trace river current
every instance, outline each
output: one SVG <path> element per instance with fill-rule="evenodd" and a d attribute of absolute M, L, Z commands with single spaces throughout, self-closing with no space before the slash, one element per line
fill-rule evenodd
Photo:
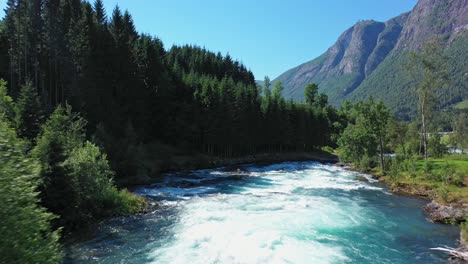
<path fill-rule="evenodd" d="M 420 209 L 426 201 L 392 194 L 381 184 L 367 176 L 335 166 L 313 162 L 286 162 L 272 165 L 247 165 L 235 167 L 214 169 L 167 175 L 161 182 L 138 188 L 134 191 L 159 205 L 152 213 L 112 219 L 103 222 L 91 238 L 74 244 L 67 248 L 66 263 L 270 263 L 445 263 L 448 257 L 444 252 L 430 251 L 430 247 L 455 246 L 460 231 L 457 227 L 430 223 Z M 368 182 L 356 179 L 359 175 L 367 178 Z"/>

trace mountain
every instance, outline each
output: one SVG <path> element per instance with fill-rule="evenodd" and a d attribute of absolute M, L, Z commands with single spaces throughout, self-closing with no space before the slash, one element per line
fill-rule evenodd
<path fill-rule="evenodd" d="M 328 49 L 325 53 L 314 59 L 289 70 L 282 74 L 273 81 L 281 81 L 285 87 L 283 95 L 294 100 L 303 100 L 303 88 L 312 81 L 319 84 L 320 91 L 328 95 L 331 103 L 338 106 L 346 100 L 357 101 L 365 99 L 371 95 L 376 99 L 383 100 L 400 118 L 407 119 L 414 115 L 416 102 L 414 82 L 405 69 L 409 52 L 417 49 L 428 40 L 434 37 L 440 37 L 445 45 L 444 50 L 449 60 L 448 69 L 452 79 L 449 85 L 440 89 L 438 93 L 441 106 L 447 106 L 468 99 L 468 66 L 468 0 L 420 0 L 411 11 L 400 15 L 385 22 L 379 22 L 371 20 L 360 21 L 342 33 L 334 45 Z"/>

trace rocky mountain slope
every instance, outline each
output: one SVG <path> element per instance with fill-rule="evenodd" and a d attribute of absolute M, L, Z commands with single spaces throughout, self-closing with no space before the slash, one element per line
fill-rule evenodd
<path fill-rule="evenodd" d="M 284 96 L 296 100 L 303 100 L 303 89 L 310 82 L 318 83 L 321 91 L 329 96 L 330 102 L 335 105 L 339 105 L 346 100 L 356 101 L 364 99 L 371 95 L 375 98 L 383 100 L 398 115 L 402 118 L 409 118 L 413 115 L 416 102 L 414 85 L 414 81 L 405 69 L 407 58 L 409 51 L 416 50 L 428 40 L 434 37 L 439 37 L 444 40 L 446 54 L 449 59 L 449 70 L 452 80 L 449 85 L 440 89 L 439 94 L 441 106 L 446 106 L 468 98 L 467 84 L 468 80 L 468 7 L 468 0 L 420 0 L 412 11 L 400 15 L 385 22 L 379 22 L 371 20 L 358 22 L 343 33 L 332 47 L 319 57 L 289 70 L 277 77 L 274 81 L 280 80 L 285 87 Z"/>

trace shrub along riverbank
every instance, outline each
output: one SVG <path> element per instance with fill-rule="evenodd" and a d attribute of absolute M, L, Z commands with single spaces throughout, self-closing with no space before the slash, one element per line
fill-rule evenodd
<path fill-rule="evenodd" d="M 97 146 L 86 140 L 84 128 L 86 122 L 78 113 L 74 113 L 69 106 L 58 106 L 45 122 L 42 122 L 43 116 L 36 96 L 26 85 L 16 102 L 7 96 L 5 82 L 0 80 L 0 196 L 2 201 L 0 205 L 0 218 L 2 222 L 0 236 L 0 254 L 2 263 L 58 263 L 62 257 L 59 241 L 61 233 L 68 232 L 110 216 L 131 214 L 141 211 L 145 204 L 144 199 L 125 190 L 117 190 L 113 180 L 114 173 L 111 169 L 105 153 Z"/>
<path fill-rule="evenodd" d="M 336 152 L 342 162 L 351 163 L 354 169 L 372 174 L 377 178 L 388 183 L 393 192 L 433 200 L 425 209 L 431 219 L 436 222 L 453 224 L 464 223 L 468 214 L 468 190 L 467 186 L 468 166 L 468 154 L 447 154 L 447 147 L 441 139 L 440 127 L 448 127 L 453 130 L 449 140 L 452 148 L 457 147 L 464 150 L 468 145 L 466 135 L 468 134 L 467 117 L 466 113 L 453 113 L 442 122 L 435 118 L 430 122 L 423 123 L 419 121 L 407 122 L 397 121 L 389 115 L 388 109 L 380 102 L 376 102 L 371 98 L 367 101 L 354 104 L 345 104 L 338 114 L 344 117 L 342 132 L 337 140 L 338 144 Z M 466 234 L 466 224 L 461 224 L 462 234 Z M 440 120 L 444 120 L 440 116 L 448 113 L 437 113 Z"/>

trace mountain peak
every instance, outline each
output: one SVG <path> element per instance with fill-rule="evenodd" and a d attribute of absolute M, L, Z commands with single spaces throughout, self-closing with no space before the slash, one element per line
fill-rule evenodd
<path fill-rule="evenodd" d="M 287 71 L 274 80 L 280 80 L 285 87 L 284 94 L 288 99 L 303 100 L 303 88 L 312 81 L 319 84 L 320 91 L 327 94 L 332 104 L 339 105 L 345 100 L 351 99 L 356 100 L 365 99 L 358 96 L 367 97 L 366 92 L 361 89 L 364 83 L 379 72 L 380 78 L 393 78 L 398 81 L 395 73 L 383 72 L 380 68 L 387 67 L 391 60 L 403 52 L 417 49 L 425 42 L 431 38 L 438 36 L 444 40 L 448 47 L 458 39 L 464 39 L 468 28 L 468 0 L 452 0 L 448 1 L 432 0 L 420 0 L 412 10 L 402 14 L 385 22 L 380 22 L 372 20 L 365 20 L 359 21 L 341 34 L 335 43 L 323 54 L 317 58 Z M 385 89 L 387 94 L 393 82 L 388 82 L 390 86 Z M 400 62 L 393 66 L 403 68 Z M 376 96 L 385 101 L 385 95 Z M 457 93 L 459 97 L 464 97 L 463 93 Z M 377 80 L 373 85 L 378 85 Z"/>
<path fill-rule="evenodd" d="M 410 13 L 403 29 L 399 40 L 396 46 L 398 48 L 417 49 L 426 41 L 436 36 L 439 36 L 451 42 L 458 35 L 468 29 L 468 0 L 451 0 L 447 1 L 433 0 L 420 0 Z"/>

